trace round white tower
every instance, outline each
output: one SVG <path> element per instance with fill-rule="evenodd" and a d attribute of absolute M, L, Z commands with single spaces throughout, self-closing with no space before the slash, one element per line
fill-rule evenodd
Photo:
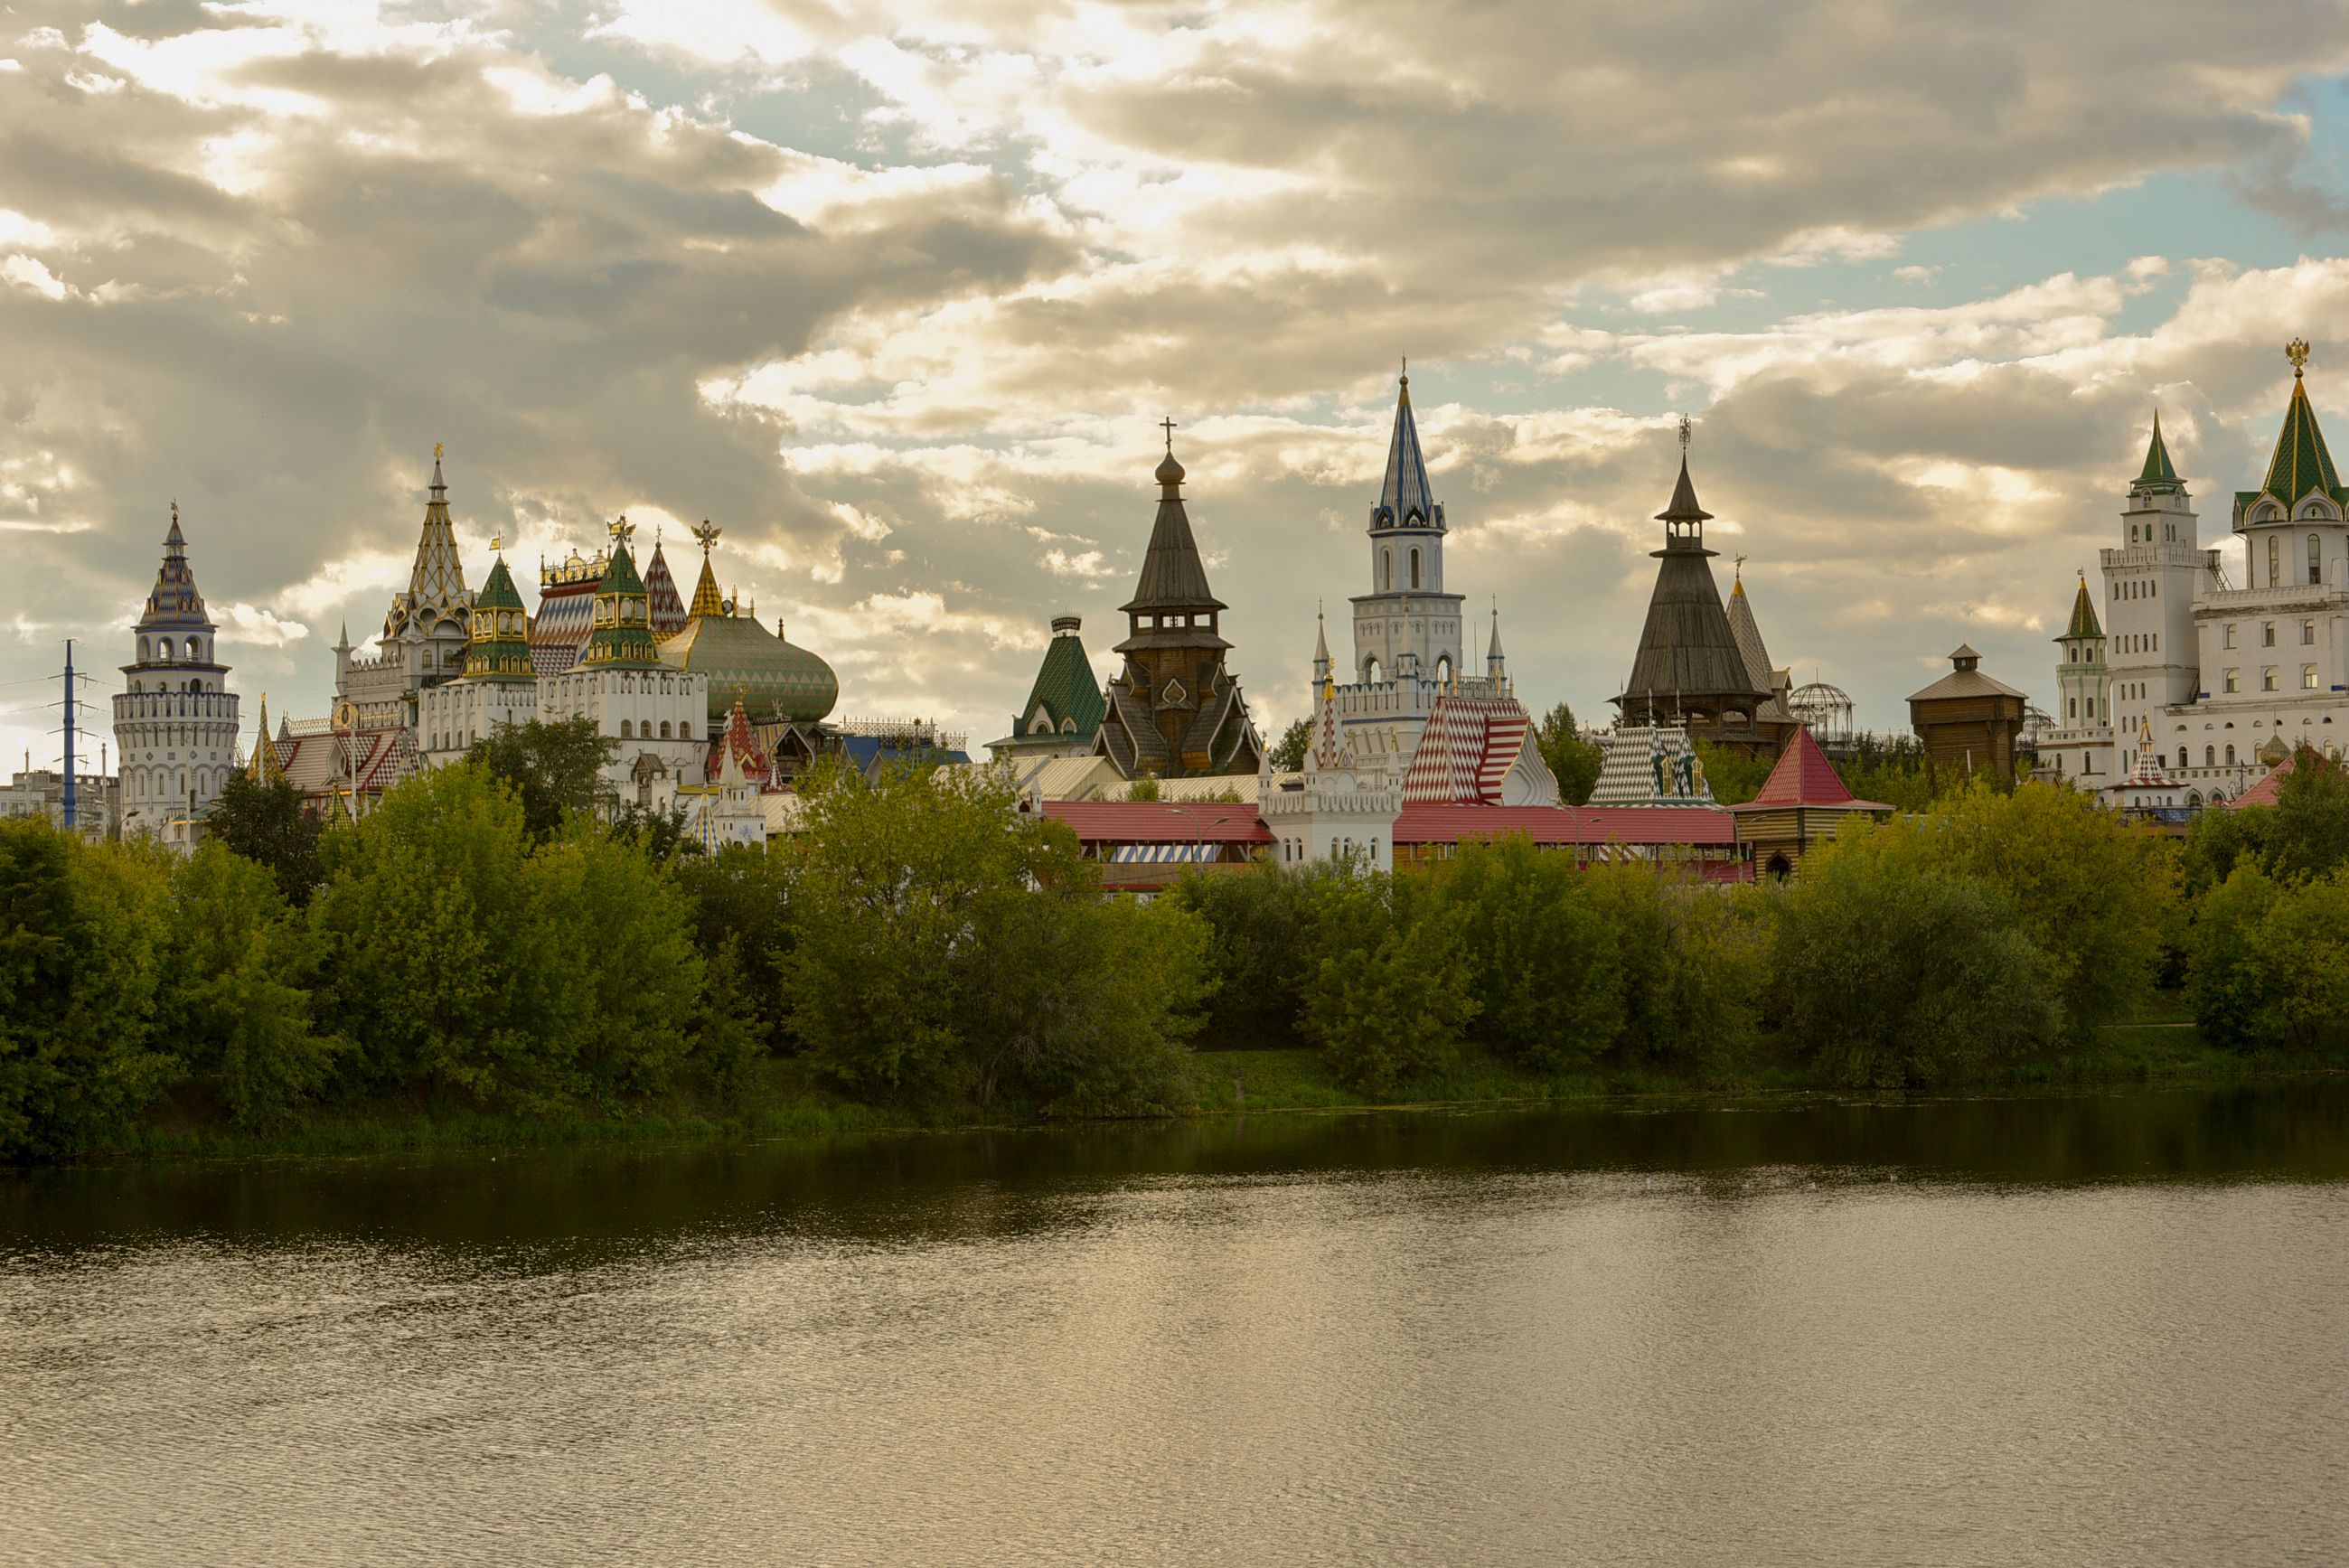
<path fill-rule="evenodd" d="M 216 660 L 215 632 L 186 559 L 185 544 L 175 501 L 158 579 L 133 634 L 134 661 L 122 666 L 124 690 L 113 698 L 115 738 L 119 758 L 123 829 L 192 848 L 201 817 L 213 804 L 235 763 L 239 724 L 238 697 L 226 687 L 228 667 Z"/>

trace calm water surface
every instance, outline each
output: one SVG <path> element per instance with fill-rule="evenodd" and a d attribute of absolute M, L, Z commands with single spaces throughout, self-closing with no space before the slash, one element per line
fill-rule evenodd
<path fill-rule="evenodd" d="M 2337 1563 L 2349 1559 L 2349 1084 L 2283 1089 L 1888 1106 L 1350 1117 L 1040 1134 L 889 1139 L 847 1147 L 81 1171 L 0 1179 L 0 1559 L 43 1563 L 638 1562 L 979 1563 Z"/>

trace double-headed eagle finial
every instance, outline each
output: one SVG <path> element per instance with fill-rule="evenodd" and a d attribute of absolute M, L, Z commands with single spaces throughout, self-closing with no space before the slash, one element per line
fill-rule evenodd
<path fill-rule="evenodd" d="M 692 535 L 700 544 L 707 557 L 722 533 L 722 529 L 705 519 L 701 523 L 690 530 Z"/>
<path fill-rule="evenodd" d="M 2293 366 L 2296 379 L 2304 374 L 2304 366 L 2310 356 L 2310 346 L 2305 339 L 2295 337 L 2285 348 L 2286 356 Z"/>

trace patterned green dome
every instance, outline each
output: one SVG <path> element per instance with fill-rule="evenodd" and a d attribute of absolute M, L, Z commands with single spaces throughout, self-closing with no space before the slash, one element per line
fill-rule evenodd
<path fill-rule="evenodd" d="M 755 721 L 778 716 L 800 723 L 817 723 L 831 712 L 838 698 L 838 678 L 827 663 L 811 651 L 793 645 L 750 616 L 720 614 L 698 615 L 659 647 L 663 663 L 709 678 L 707 707 L 713 726 L 724 720 L 731 711 L 739 687 L 746 710 Z"/>

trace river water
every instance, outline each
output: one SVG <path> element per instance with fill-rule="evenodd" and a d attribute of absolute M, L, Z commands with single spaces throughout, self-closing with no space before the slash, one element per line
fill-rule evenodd
<path fill-rule="evenodd" d="M 47 1563 L 2337 1563 L 2349 1559 L 2349 1084 L 1885 1105 L 1335 1116 L 709 1150 L 82 1171 L 0 1178 L 0 1560 Z"/>

